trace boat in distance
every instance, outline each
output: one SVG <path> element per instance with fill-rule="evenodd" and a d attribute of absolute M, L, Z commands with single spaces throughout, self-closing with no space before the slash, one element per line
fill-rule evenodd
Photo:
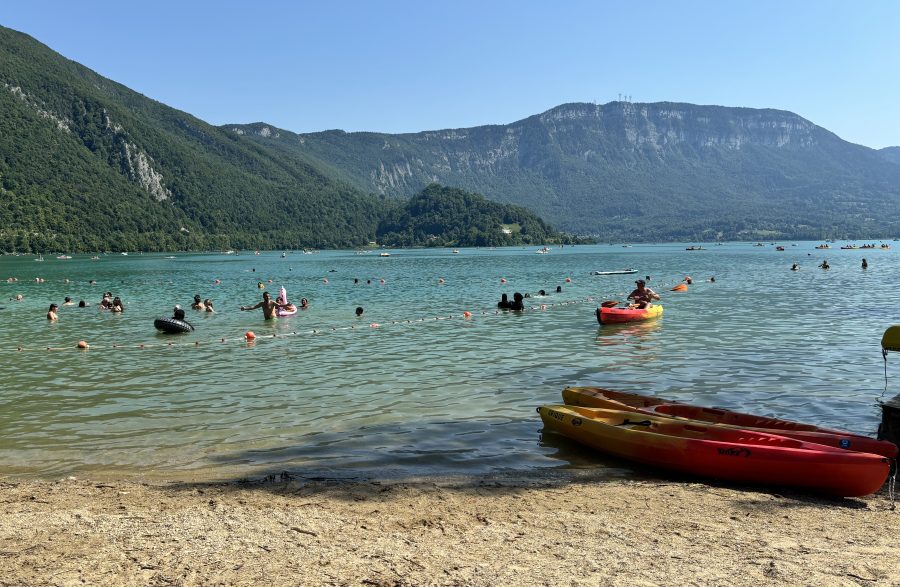
<path fill-rule="evenodd" d="M 632 274 L 637 273 L 637 269 L 632 269 L 627 269 L 616 270 L 606 271 L 593 271 L 591 275 L 617 275 Z"/>

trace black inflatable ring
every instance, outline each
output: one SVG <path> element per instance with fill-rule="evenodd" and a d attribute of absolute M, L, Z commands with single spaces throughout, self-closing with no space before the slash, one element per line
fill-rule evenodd
<path fill-rule="evenodd" d="M 155 328 L 167 334 L 173 334 L 190 332 L 194 331 L 194 327 L 189 323 L 183 320 L 167 317 L 156 318 L 154 323 Z"/>

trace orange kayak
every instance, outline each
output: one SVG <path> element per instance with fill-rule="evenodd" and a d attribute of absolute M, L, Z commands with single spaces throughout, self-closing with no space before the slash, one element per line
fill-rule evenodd
<path fill-rule="evenodd" d="M 879 455 L 844 450 L 761 432 L 736 429 L 625 411 L 565 405 L 549 405 L 538 408 L 546 431 L 558 433 L 605 453 L 643 464 L 698 476 L 736 482 L 800 488 L 835 496 L 854 497 L 874 493 L 884 484 L 890 469 L 889 459 Z"/>
<path fill-rule="evenodd" d="M 649 308 L 637 309 L 613 307 L 599 307 L 596 312 L 597 319 L 600 324 L 608 324 L 623 323 L 647 320 L 661 316 L 664 308 L 660 305 L 651 305 Z"/>
<path fill-rule="evenodd" d="M 808 442 L 859 452 L 871 453 L 895 459 L 899 450 L 893 443 L 851 433 L 782 419 L 753 415 L 715 408 L 696 406 L 658 398 L 625 392 L 614 391 L 596 387 L 568 387 L 562 393 L 564 403 L 571 405 L 632 411 L 651 415 L 696 421 L 728 428 L 736 428 L 776 434 Z"/>

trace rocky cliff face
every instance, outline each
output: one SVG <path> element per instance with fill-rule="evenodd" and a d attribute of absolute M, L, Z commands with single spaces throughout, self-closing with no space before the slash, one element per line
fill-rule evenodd
<path fill-rule="evenodd" d="M 900 214 L 900 171 L 871 149 L 847 143 L 832 133 L 791 112 L 662 102 L 649 104 L 614 102 L 606 104 L 570 103 L 510 124 L 396 135 L 334 131 L 297 135 L 268 129 L 244 127 L 236 128 L 270 145 L 277 145 L 303 160 L 331 168 L 333 173 L 365 190 L 391 196 L 408 196 L 433 181 L 481 193 L 492 199 L 526 206 L 566 230 L 603 235 L 634 235 L 634 225 L 640 225 L 644 238 L 684 238 L 722 234 L 732 238 L 779 234 L 820 238 L 814 227 L 817 223 L 874 228 L 875 223 L 859 218 L 862 209 L 895 210 Z"/>
<path fill-rule="evenodd" d="M 508 173 L 511 168 L 528 169 L 554 158 L 579 160 L 600 165 L 633 153 L 649 160 L 664 161 L 673 150 L 718 148 L 730 151 L 739 151 L 749 146 L 777 149 L 810 149 L 824 139 L 835 140 L 834 136 L 810 122 L 790 112 L 668 103 L 642 104 L 614 102 L 607 104 L 568 104 L 508 125 L 434 131 L 401 135 L 377 135 L 370 133 L 316 133 L 293 136 L 300 150 L 329 161 L 335 159 L 329 149 L 354 150 L 369 143 L 380 144 L 366 153 L 356 174 L 365 181 L 365 189 L 388 195 L 409 195 L 431 181 L 458 185 L 461 176 L 494 176 Z M 264 125 L 253 128 L 233 127 L 235 133 L 253 132 L 263 138 L 277 132 Z M 466 186 L 477 190 L 477 181 Z"/>

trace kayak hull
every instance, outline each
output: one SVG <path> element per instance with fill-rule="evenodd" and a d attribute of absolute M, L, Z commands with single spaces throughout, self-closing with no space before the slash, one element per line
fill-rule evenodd
<path fill-rule="evenodd" d="M 857 452 L 871 453 L 891 458 L 897 458 L 898 448 L 893 443 L 847 432 L 783 419 L 753 415 L 721 409 L 696 406 L 649 396 L 594 387 L 570 387 L 563 390 L 562 395 L 564 403 L 570 405 L 631 411 L 656 416 L 701 422 L 709 425 L 758 431 L 781 435 L 799 440 Z"/>
<path fill-rule="evenodd" d="M 545 431 L 557 433 L 602 452 L 642 464 L 696 476 L 741 483 L 798 488 L 840 497 L 856 497 L 874 493 L 884 484 L 890 469 L 889 460 L 883 456 L 843 450 L 767 433 L 727 428 L 695 422 L 686 422 L 634 412 L 562 405 L 546 405 L 539 408 Z"/>
<path fill-rule="evenodd" d="M 613 308 L 603 307 L 598 308 L 596 312 L 597 319 L 600 324 L 616 324 L 648 320 L 660 317 L 663 313 L 663 306 L 659 305 L 652 305 L 648 308 L 642 309 L 636 309 L 612 307 Z"/>

